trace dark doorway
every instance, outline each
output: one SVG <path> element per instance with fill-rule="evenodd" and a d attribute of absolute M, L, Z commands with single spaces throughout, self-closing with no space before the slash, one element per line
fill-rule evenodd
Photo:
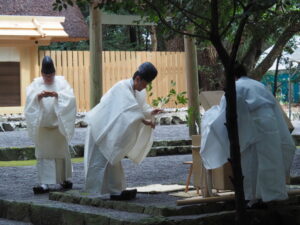
<path fill-rule="evenodd" d="M 1 107 L 10 106 L 20 106 L 21 104 L 20 89 L 20 63 L 18 62 L 0 62 L 0 105 Z"/>

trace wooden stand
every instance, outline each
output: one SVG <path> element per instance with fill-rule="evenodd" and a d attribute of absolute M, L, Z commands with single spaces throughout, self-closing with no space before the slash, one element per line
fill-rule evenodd
<path fill-rule="evenodd" d="M 200 155 L 200 150 L 201 136 L 199 135 L 192 135 L 192 149 L 193 165 L 191 165 L 190 169 L 190 173 L 194 174 L 193 175 L 193 182 L 198 194 L 199 194 L 199 187 L 201 190 L 201 194 L 203 197 L 207 197 L 212 196 L 212 184 L 211 179 L 212 179 L 211 175 L 211 171 L 206 170 L 203 165 L 202 162 Z"/>

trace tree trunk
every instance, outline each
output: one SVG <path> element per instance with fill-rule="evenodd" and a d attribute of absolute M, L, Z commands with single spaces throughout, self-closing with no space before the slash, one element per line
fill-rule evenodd
<path fill-rule="evenodd" d="M 137 45 L 137 32 L 135 27 L 133 26 L 129 26 L 129 34 L 130 42 L 132 45 L 132 46 L 136 47 Z"/>
<path fill-rule="evenodd" d="M 281 54 L 277 59 L 276 68 L 274 76 L 274 89 L 273 94 L 276 99 L 277 88 L 277 84 L 278 74 L 278 69 L 281 56 Z"/>
<path fill-rule="evenodd" d="M 236 95 L 235 76 L 234 78 L 233 68 L 229 68 L 226 70 L 225 68 L 226 81 L 226 85 L 225 96 L 227 104 L 226 109 L 226 125 L 228 133 L 228 136 L 230 144 L 230 158 L 229 160 L 231 164 L 232 168 L 233 176 L 231 180 L 234 186 L 235 194 L 235 201 L 237 213 L 236 216 L 237 224 L 242 225 L 246 224 L 245 214 L 246 210 L 243 182 L 243 176 L 241 166 L 241 158 L 239 141 L 238 128 L 237 118 Z"/>
<path fill-rule="evenodd" d="M 151 50 L 153 51 L 157 51 L 157 43 L 158 45 L 156 31 L 156 26 L 152 25 L 154 26 L 151 26 L 150 30 L 151 38 Z"/>

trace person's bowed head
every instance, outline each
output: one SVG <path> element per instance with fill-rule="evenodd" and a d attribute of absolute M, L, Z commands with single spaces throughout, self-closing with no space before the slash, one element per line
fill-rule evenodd
<path fill-rule="evenodd" d="M 46 56 L 43 58 L 41 72 L 43 80 L 46 86 L 47 85 L 52 85 L 54 81 L 55 77 L 55 69 L 53 61 L 50 56 Z M 38 100 L 41 100 L 42 98 L 49 97 L 56 97 L 57 99 L 58 95 L 57 92 L 47 91 L 42 91 L 42 92 L 38 94 Z"/>
<path fill-rule="evenodd" d="M 149 83 L 151 83 L 156 77 L 158 72 L 154 65 L 153 64 L 149 62 L 144 62 L 146 63 L 141 64 L 138 69 L 135 73 L 133 77 L 134 84 L 133 85 L 133 89 L 139 91 L 141 91 L 145 89 Z M 155 128 L 155 122 L 151 120 L 149 120 L 143 119 L 143 123 L 148 126 L 151 126 L 151 128 Z M 151 111 L 151 115 L 153 116 L 163 112 L 163 110 L 161 109 L 155 109 Z"/>

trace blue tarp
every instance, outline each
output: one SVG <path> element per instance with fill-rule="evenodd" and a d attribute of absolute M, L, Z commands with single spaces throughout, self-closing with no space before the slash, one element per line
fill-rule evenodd
<path fill-rule="evenodd" d="M 277 82 L 277 97 L 280 101 L 284 102 L 288 102 L 288 80 L 289 74 L 287 73 L 283 73 L 278 75 Z M 299 103 L 300 101 L 300 93 L 299 89 L 300 81 L 299 83 L 300 74 L 297 74 L 292 77 L 292 102 L 295 103 Z M 269 88 L 272 92 L 273 94 L 274 86 L 274 75 L 272 74 L 265 74 L 262 79 L 261 82 Z"/>

